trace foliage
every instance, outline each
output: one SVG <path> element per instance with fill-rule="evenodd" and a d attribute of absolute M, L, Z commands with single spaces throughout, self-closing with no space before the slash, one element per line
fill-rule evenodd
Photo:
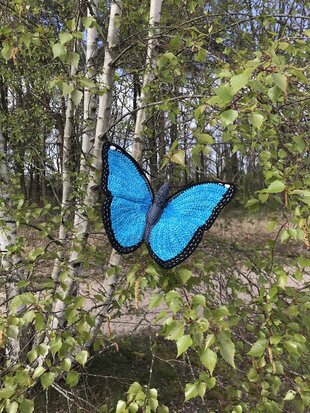
<path fill-rule="evenodd" d="M 90 169 L 82 170 L 81 163 L 91 164 L 92 154 L 81 153 L 82 135 L 95 129 L 92 117 L 83 120 L 83 103 L 88 90 L 95 101 L 109 91 L 99 74 L 103 63 L 110 4 L 101 3 L 97 14 L 89 15 L 86 7 L 74 1 L 63 4 L 33 0 L 28 3 L 12 0 L 1 10 L 0 121 L 5 143 L 0 162 L 8 168 L 8 175 L 1 170 L 0 235 L 9 239 L 9 245 L 1 251 L 1 290 L 8 290 L 0 319 L 1 372 L 0 411 L 29 413 L 35 410 L 35 393 L 52 389 L 70 395 L 84 376 L 86 365 L 99 350 L 105 354 L 116 345 L 110 323 L 122 313 L 133 310 L 150 290 L 149 311 L 159 309 L 156 322 L 161 324 L 160 334 L 168 348 L 173 342 L 175 353 L 170 357 L 191 367 L 191 374 L 183 387 L 185 405 L 197 399 L 209 413 L 220 406 L 221 412 L 306 412 L 310 407 L 309 300 L 309 211 L 310 199 L 308 115 L 309 111 L 308 82 L 309 30 L 308 3 L 303 1 L 234 2 L 166 1 L 163 6 L 157 61 L 152 82 L 147 87 L 147 118 L 145 125 L 143 165 L 152 175 L 156 187 L 166 174 L 175 186 L 205 179 L 218 179 L 237 182 L 239 190 L 236 206 L 244 214 L 267 218 L 269 235 L 264 241 L 213 237 L 185 265 L 166 272 L 153 264 L 145 254 L 132 256 L 120 267 L 107 265 L 109 248 L 105 240 L 95 238 L 102 230 L 98 205 L 85 202 Z M 147 39 L 149 3 L 125 2 L 119 28 L 121 40 L 117 46 L 111 120 L 106 129 L 109 139 L 131 148 L 144 67 L 145 43 Z M 117 412 L 169 412 L 166 403 L 153 387 L 151 374 L 148 381 L 133 382 L 112 409 Z M 88 29 L 97 28 L 96 52 L 89 75 L 84 50 Z M 68 166 L 64 162 L 66 110 L 71 100 L 74 106 Z M 74 215 L 77 207 L 81 207 L 83 218 L 90 223 L 87 233 L 81 238 Z M 71 188 L 66 209 L 60 204 L 67 166 Z M 53 313 L 58 301 L 65 304 L 63 314 Z M 12 359 L 14 343 L 19 343 L 18 358 Z M 65 238 L 55 235 L 64 223 Z M 70 270 L 74 266 L 79 269 L 72 281 Z M 60 267 L 55 278 L 52 271 L 56 261 Z M 72 250 L 78 254 L 73 264 L 69 258 Z"/>

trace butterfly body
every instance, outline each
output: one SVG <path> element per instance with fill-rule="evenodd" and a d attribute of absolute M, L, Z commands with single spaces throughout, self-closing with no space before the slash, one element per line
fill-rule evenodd
<path fill-rule="evenodd" d="M 144 241 L 148 242 L 151 230 L 153 227 L 158 221 L 163 211 L 164 206 L 168 198 L 169 194 L 169 185 L 168 183 L 164 183 L 155 195 L 152 203 L 150 207 L 149 208 L 146 219 L 146 226 L 144 236 Z"/>
<path fill-rule="evenodd" d="M 132 252 L 145 242 L 153 259 L 164 268 L 172 268 L 184 261 L 196 248 L 201 240 L 204 231 L 210 228 L 221 210 L 232 198 L 236 189 L 234 184 L 218 182 L 202 182 L 185 187 L 169 198 L 169 183 L 163 184 L 156 195 L 138 163 L 124 150 L 116 144 L 106 143 L 103 146 L 103 170 L 102 185 L 106 198 L 102 207 L 104 225 L 111 244 L 119 252 L 123 254 Z"/>

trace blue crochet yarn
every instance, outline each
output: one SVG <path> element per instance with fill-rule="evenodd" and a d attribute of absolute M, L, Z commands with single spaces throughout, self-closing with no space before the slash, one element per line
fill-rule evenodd
<path fill-rule="evenodd" d="M 141 176 L 135 166 L 128 157 L 116 150 L 110 149 L 108 155 L 109 170 L 108 179 L 108 189 L 113 195 L 111 206 L 111 215 L 112 227 L 115 237 L 122 246 L 129 247 L 142 240 L 146 224 L 146 216 L 149 208 L 152 202 L 152 194 L 145 181 Z"/>
<path fill-rule="evenodd" d="M 163 211 L 159 221 L 155 225 L 150 233 L 149 243 L 154 253 L 164 261 L 168 261 L 181 253 L 182 251 L 190 241 L 197 229 L 205 224 L 212 214 L 214 208 L 221 200 L 227 191 L 225 186 L 214 183 L 207 183 L 192 187 L 182 192 L 167 204 Z"/>
<path fill-rule="evenodd" d="M 171 268 L 181 263 L 195 250 L 202 238 L 204 231 L 210 228 L 221 210 L 233 197 L 236 189 L 234 184 L 230 184 L 219 182 L 206 182 L 190 185 L 184 188 L 173 196 L 168 198 L 169 184 L 164 184 L 155 195 L 143 171 L 136 161 L 119 146 L 107 142 L 103 147 L 103 174 L 102 183 L 106 198 L 102 208 L 103 220 L 108 237 L 113 247 L 120 253 L 128 253 L 133 251 L 145 242 L 153 259 L 164 268 Z"/>

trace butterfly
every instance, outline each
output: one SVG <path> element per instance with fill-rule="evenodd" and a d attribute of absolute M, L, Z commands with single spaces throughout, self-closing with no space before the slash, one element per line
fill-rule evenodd
<path fill-rule="evenodd" d="M 233 197 L 236 191 L 235 185 L 231 183 L 215 182 L 201 182 L 183 187 L 180 191 L 169 197 L 169 184 L 165 182 L 155 194 L 141 166 L 123 149 L 117 144 L 107 142 L 102 146 L 103 166 L 102 183 L 103 191 L 106 197 L 102 207 L 103 221 L 108 238 L 113 248 L 121 254 L 128 254 L 139 248 L 144 241 L 152 258 L 162 267 L 167 269 L 175 267 L 189 257 L 197 247 L 202 238 L 204 231 L 210 228 L 221 210 Z"/>

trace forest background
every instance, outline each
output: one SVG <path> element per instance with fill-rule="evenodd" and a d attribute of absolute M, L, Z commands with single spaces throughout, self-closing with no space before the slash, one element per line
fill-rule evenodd
<path fill-rule="evenodd" d="M 309 2 L 301 0 L 203 1 L 199 0 L 99 1 L 0 0 L 0 298 L 1 412 L 166 412 L 305 412 L 310 410 L 309 297 L 309 207 L 310 203 L 309 148 Z M 175 192 L 181 185 L 208 180 L 235 182 L 239 192 L 189 260 L 173 270 L 163 270 L 151 261 L 145 248 L 123 258 L 110 249 L 101 223 L 101 148 L 106 139 L 127 148 L 141 164 L 156 189 L 168 178 Z M 117 326 L 124 322 L 124 332 Z"/>

